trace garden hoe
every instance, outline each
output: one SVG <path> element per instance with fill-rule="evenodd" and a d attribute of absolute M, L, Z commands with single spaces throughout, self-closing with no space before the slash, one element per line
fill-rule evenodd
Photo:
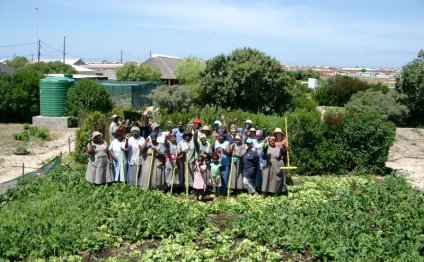
<path fill-rule="evenodd" d="M 120 176 L 123 176 L 124 181 L 124 185 L 126 185 L 126 181 L 124 169 L 124 163 L 125 165 L 124 157 L 125 159 L 123 151 L 121 151 L 120 160 Z"/>
<path fill-rule="evenodd" d="M 152 173 L 153 167 L 154 155 L 154 151 L 155 150 L 151 149 L 151 158 L 148 178 L 147 186 L 147 190 L 151 189 L 150 188 L 150 181 Z"/>
<path fill-rule="evenodd" d="M 227 200 L 229 199 L 230 193 L 230 188 L 232 176 L 233 162 L 232 156 L 234 152 L 234 150 L 231 151 L 230 160 L 230 170 L 229 179 L 227 185 Z"/>
<path fill-rule="evenodd" d="M 173 186 L 174 180 L 176 169 L 177 159 L 178 153 L 178 149 L 177 149 L 175 157 L 175 161 L 173 165 L 172 173 L 171 184 L 170 194 L 172 195 L 173 190 Z"/>
<path fill-rule="evenodd" d="M 287 144 L 287 166 L 280 167 L 282 168 L 280 169 L 287 170 L 293 170 L 298 168 L 295 166 L 290 166 L 289 157 L 289 144 L 288 140 L 289 142 L 288 130 L 287 117 L 285 117 L 285 128 Z"/>
<path fill-rule="evenodd" d="M 137 160 L 136 164 L 136 168 L 135 181 L 135 185 L 137 188 L 138 184 L 138 178 L 140 163 L 139 165 L 140 153 L 140 148 L 138 148 L 137 153 L 136 162 Z"/>
<path fill-rule="evenodd" d="M 186 198 L 189 198 L 189 183 L 188 179 L 189 175 L 188 164 L 188 152 L 184 153 L 186 154 L 185 169 L 186 177 L 185 175 L 186 191 Z"/>

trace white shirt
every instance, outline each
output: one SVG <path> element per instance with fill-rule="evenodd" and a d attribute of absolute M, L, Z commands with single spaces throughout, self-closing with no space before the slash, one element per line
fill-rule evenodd
<path fill-rule="evenodd" d="M 136 165 L 137 163 L 137 154 L 139 150 L 139 146 L 141 146 L 145 143 L 145 139 L 141 136 L 139 136 L 136 140 L 133 136 L 128 139 L 128 164 L 131 165 Z M 141 166 L 142 162 L 142 155 L 140 151 L 139 156 L 138 162 Z"/>

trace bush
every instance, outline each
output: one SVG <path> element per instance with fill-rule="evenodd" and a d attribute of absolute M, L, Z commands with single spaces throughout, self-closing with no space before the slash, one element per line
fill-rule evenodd
<path fill-rule="evenodd" d="M 74 157 L 76 162 L 81 163 L 86 163 L 88 160 L 87 145 L 88 141 L 91 137 L 91 133 L 96 130 L 102 133 L 105 140 L 108 141 L 109 136 L 108 131 L 109 124 L 110 120 L 108 116 L 97 111 L 95 112 L 89 113 L 82 123 L 81 127 L 76 131 L 76 136 Z"/>
<path fill-rule="evenodd" d="M 35 127 L 28 124 L 24 124 L 23 126 L 24 130 L 22 132 L 14 133 L 14 136 L 15 140 L 24 141 L 28 141 L 30 137 L 31 136 L 40 138 L 42 140 L 46 141 L 51 140 L 51 136 L 49 131 L 47 128 L 43 127 Z"/>
<path fill-rule="evenodd" d="M 152 93 L 148 95 L 148 98 L 151 99 L 154 106 L 166 109 L 168 113 L 178 112 L 187 113 L 185 112 L 193 111 L 196 106 L 196 102 L 198 97 L 199 87 L 197 86 L 168 86 L 164 85 L 153 89 Z"/>
<path fill-rule="evenodd" d="M 138 64 L 135 62 L 128 62 L 123 65 L 123 66 L 116 69 L 116 75 L 118 80 L 121 81 L 159 81 L 161 76 L 161 73 L 159 69 L 143 64 Z"/>
<path fill-rule="evenodd" d="M 408 115 L 408 108 L 404 105 L 397 103 L 395 99 L 395 94 L 391 93 L 387 93 L 385 94 L 380 91 L 366 90 L 357 93 L 352 96 L 350 101 L 345 105 L 346 110 L 352 112 L 358 112 L 371 111 L 375 112 L 381 116 L 384 120 L 388 120 L 393 122 L 399 125 L 404 123 Z"/>
<path fill-rule="evenodd" d="M 95 111 L 99 111 L 105 113 L 112 111 L 112 102 L 110 97 L 106 90 L 99 84 L 91 80 L 84 79 L 77 82 L 77 84 L 73 86 L 68 90 L 65 103 L 65 113 L 70 116 L 76 117 L 80 117 L 85 115 L 89 112 Z"/>
<path fill-rule="evenodd" d="M 43 76 L 40 72 L 22 69 L 15 73 L 10 75 L 0 75 L 0 122 L 29 122 L 32 120 L 32 116 L 39 115 L 39 81 Z"/>
<path fill-rule="evenodd" d="M 327 82 L 319 86 L 316 90 L 315 96 L 320 105 L 333 106 L 344 106 L 350 99 L 352 95 L 360 91 L 363 91 L 368 89 L 385 90 L 388 88 L 384 89 L 384 85 L 379 84 L 369 84 L 366 82 L 357 78 L 352 78 L 352 77 L 336 75 L 336 76 L 328 79 Z"/>
<path fill-rule="evenodd" d="M 368 173 L 383 173 L 389 150 L 394 140 L 395 134 L 395 125 L 382 119 L 377 113 L 370 111 L 366 111 L 358 113 L 347 113 L 340 110 L 327 112 L 322 121 L 319 114 L 299 110 L 290 115 L 290 124 L 289 139 L 292 156 L 292 162 L 297 166 L 300 174 L 312 175 L 329 173 L 340 174 L 345 174 L 349 172 Z"/>

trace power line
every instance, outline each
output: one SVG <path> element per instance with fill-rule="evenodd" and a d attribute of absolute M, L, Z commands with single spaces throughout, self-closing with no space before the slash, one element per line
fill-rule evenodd
<path fill-rule="evenodd" d="M 20 44 L 12 45 L 8 45 L 0 46 L 2 48 L 17 47 L 31 45 L 36 44 L 36 42 L 32 42 L 30 43 Z"/>

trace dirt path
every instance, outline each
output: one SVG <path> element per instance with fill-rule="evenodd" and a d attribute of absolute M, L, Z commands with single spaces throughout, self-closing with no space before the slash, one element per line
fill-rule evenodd
<path fill-rule="evenodd" d="M 411 184 L 411 185 L 424 192 L 424 129 L 410 128 L 397 128 L 395 141 L 390 150 L 388 160 L 385 166 L 399 170 L 404 170 L 410 174 L 405 175 L 407 179 Z"/>
<path fill-rule="evenodd" d="M 74 128 L 50 130 L 53 139 L 44 143 L 36 142 L 30 147 L 30 154 L 26 155 L 14 155 L 13 153 L 16 147 L 23 143 L 15 140 L 14 141 L 13 134 L 22 130 L 22 124 L 2 124 L 0 127 L 0 152 L 2 152 L 0 156 L 0 183 L 7 181 L 22 175 L 22 165 L 24 162 L 25 168 L 25 173 L 33 171 L 62 152 L 67 154 L 69 151 L 69 147 L 68 138 L 70 138 L 72 152 L 74 149 L 74 138 L 76 129 Z"/>

